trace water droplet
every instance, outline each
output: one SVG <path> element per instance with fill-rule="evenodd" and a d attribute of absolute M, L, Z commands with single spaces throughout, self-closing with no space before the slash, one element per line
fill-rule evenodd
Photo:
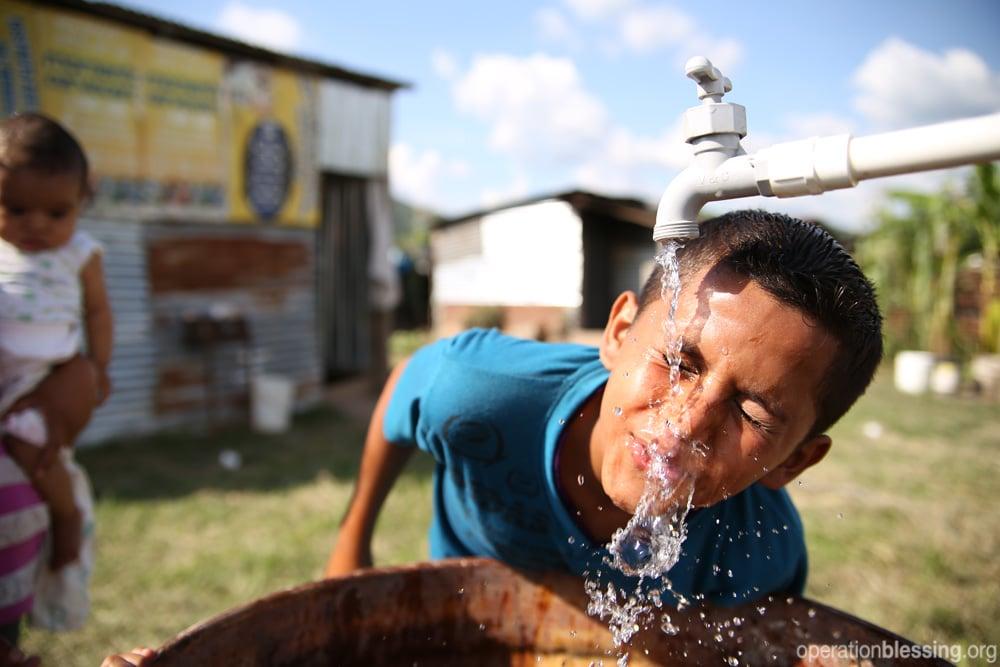
<path fill-rule="evenodd" d="M 571 545 L 575 543 L 575 539 L 573 536 L 569 536 L 567 542 Z"/>
<path fill-rule="evenodd" d="M 465 591 L 464 587 L 458 589 L 458 593 L 461 597 L 462 594 L 463 596 Z"/>
<path fill-rule="evenodd" d="M 762 606 L 757 606 L 757 610 L 760 615 L 764 615 L 766 612 L 766 607 Z"/>
<path fill-rule="evenodd" d="M 558 421 L 559 424 L 562 425 L 566 424 L 566 420 L 561 418 Z"/>
<path fill-rule="evenodd" d="M 816 612 L 815 609 L 810 608 L 807 613 L 807 614 L 810 618 L 814 618 L 816 616 Z"/>
<path fill-rule="evenodd" d="M 838 519 L 843 519 L 844 517 L 843 513 L 838 513 Z"/>
<path fill-rule="evenodd" d="M 578 475 L 577 480 L 579 486 L 583 486 L 585 482 L 585 477 L 582 474 Z"/>
<path fill-rule="evenodd" d="M 739 660 L 735 657 L 731 656 L 726 659 L 727 664 L 731 667 L 738 667 L 739 663 Z"/>
<path fill-rule="evenodd" d="M 721 643 L 725 640 L 724 639 L 722 635 L 718 633 L 716 633 L 713 638 L 715 642 L 720 643 Z"/>
<path fill-rule="evenodd" d="M 731 569 L 730 569 L 728 570 L 727 571 L 727 575 L 729 578 L 733 578 L 733 573 Z"/>
<path fill-rule="evenodd" d="M 621 407 L 616 406 L 613 410 L 613 414 L 616 416 L 620 416 L 624 413 Z"/>
<path fill-rule="evenodd" d="M 485 631 L 486 627 L 486 624 L 484 623 L 480 623 L 479 626 L 479 630 L 481 631 Z"/>

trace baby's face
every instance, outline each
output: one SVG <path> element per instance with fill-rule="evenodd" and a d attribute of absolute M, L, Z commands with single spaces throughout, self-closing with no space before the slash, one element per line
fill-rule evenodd
<path fill-rule="evenodd" d="M 593 443 L 601 449 L 600 470 L 602 488 L 618 507 L 633 514 L 651 470 L 658 470 L 657 485 L 665 479 L 680 487 L 685 478 L 694 480 L 694 505 L 710 506 L 758 481 L 779 488 L 799 472 L 787 468 L 818 442 L 824 454 L 829 443 L 825 437 L 803 442 L 814 424 L 816 392 L 837 348 L 834 339 L 794 308 L 781 303 L 755 283 L 722 268 L 685 277 L 677 314 L 677 329 L 683 340 L 678 392 L 671 392 L 664 322 L 669 308 L 661 300 L 649 305 L 629 326 L 635 306 L 634 296 L 616 304 L 602 348 L 602 359 L 611 372 L 602 401 Z M 615 330 L 615 317 L 624 318 Z"/>
<path fill-rule="evenodd" d="M 0 238 L 24 252 L 33 253 L 57 248 L 67 243 L 74 233 L 76 222 L 84 200 L 80 175 L 74 172 L 52 173 L 31 169 L 0 169 Z"/>

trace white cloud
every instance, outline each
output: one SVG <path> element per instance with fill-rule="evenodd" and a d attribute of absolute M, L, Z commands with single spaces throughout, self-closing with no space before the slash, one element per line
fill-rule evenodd
<path fill-rule="evenodd" d="M 459 77 L 454 89 L 455 101 L 460 110 L 477 117 L 489 124 L 490 142 L 494 149 L 513 158 L 523 167 L 538 167 L 560 161 L 573 167 L 574 184 L 601 192 L 644 196 L 652 200 L 659 197 L 671 173 L 687 165 L 691 148 L 682 140 L 680 119 L 656 135 L 637 135 L 626 127 L 613 124 L 603 103 L 586 88 L 571 60 L 540 55 L 522 58 L 505 55 L 488 55 L 475 58 L 469 70 Z M 527 194 L 527 181 L 519 174 L 512 185 L 483 192 L 480 203 L 490 205 Z"/>
<path fill-rule="evenodd" d="M 215 22 L 220 30 L 242 40 L 278 50 L 293 50 L 299 45 L 302 32 L 300 24 L 293 16 L 278 8 L 262 7 L 253 7 L 236 0 L 232 0 L 224 6 Z"/>
<path fill-rule="evenodd" d="M 803 114 L 787 117 L 786 122 L 789 132 L 788 140 L 803 139 L 815 136 L 821 137 L 848 133 L 852 133 L 852 123 L 846 118 L 830 113 L 820 113 L 816 114 Z"/>
<path fill-rule="evenodd" d="M 468 71 L 454 84 L 454 97 L 459 110 L 472 114 L 490 125 L 490 145 L 496 150 L 524 160 L 576 160 L 604 136 L 607 125 L 607 113 L 602 101 L 584 88 L 573 60 L 538 54 L 525 58 L 503 55 L 481 55 L 476 57 Z"/>
<path fill-rule="evenodd" d="M 1000 109 L 1000 75 L 991 71 L 983 59 L 967 49 L 952 49 L 939 54 L 921 49 L 898 38 L 889 38 L 872 51 L 853 75 L 853 81 L 860 92 L 855 101 L 855 107 L 880 128 L 899 128 L 988 113 Z"/>
<path fill-rule="evenodd" d="M 655 203 L 673 175 L 689 163 L 691 147 L 682 141 L 680 120 L 657 136 L 637 136 L 625 127 L 616 127 L 609 131 L 606 141 L 596 146 L 587 160 L 581 163 L 573 173 L 579 186 L 599 193 L 636 196 Z"/>
<path fill-rule="evenodd" d="M 742 43 L 736 39 L 717 36 L 703 29 L 691 15 L 669 4 L 657 4 L 633 2 L 629 0 L 564 0 L 577 18 L 583 22 L 595 24 L 600 28 L 610 25 L 611 35 L 595 39 L 602 51 L 611 56 L 617 56 L 622 49 L 637 53 L 646 54 L 668 49 L 672 50 L 681 64 L 694 55 L 705 55 L 718 67 L 727 73 L 742 60 L 743 50 Z"/>
<path fill-rule="evenodd" d="M 438 151 L 430 150 L 419 152 L 406 143 L 397 143 L 390 148 L 389 161 L 390 183 L 393 195 L 408 202 L 440 210 L 451 208 L 442 200 L 441 188 L 447 181 L 465 178 L 470 174 L 470 167 L 466 162 L 459 160 L 446 160 Z"/>
<path fill-rule="evenodd" d="M 537 10 L 534 16 L 535 24 L 541 37 L 548 41 L 574 48 L 578 48 L 580 44 L 580 39 L 574 28 L 564 14 L 555 8 L 547 7 Z"/>
<path fill-rule="evenodd" d="M 695 20 L 685 13 L 667 5 L 636 7 L 625 13 L 620 23 L 621 35 L 626 45 L 636 52 L 649 52 L 668 46 L 678 46 L 695 30 Z"/>
<path fill-rule="evenodd" d="M 627 7 L 631 4 L 631 0 L 564 0 L 565 4 L 579 17 L 586 20 L 594 20 L 603 19 L 619 12 Z"/>
<path fill-rule="evenodd" d="M 697 55 L 705 56 L 719 69 L 726 75 L 730 75 L 738 64 L 742 61 L 744 49 L 742 43 L 736 39 L 715 37 L 702 32 L 697 32 L 688 36 L 678 49 L 679 62 L 685 62 L 691 57 Z"/>
<path fill-rule="evenodd" d="M 518 200 L 526 198 L 529 194 L 529 184 L 526 175 L 522 172 L 518 172 L 507 186 L 500 188 L 486 188 L 481 192 L 480 199 L 480 205 L 484 208 L 492 208 Z"/>
<path fill-rule="evenodd" d="M 434 72 L 441 78 L 450 81 L 457 75 L 459 67 L 453 53 L 441 48 L 434 48 L 431 54 L 431 62 Z"/>

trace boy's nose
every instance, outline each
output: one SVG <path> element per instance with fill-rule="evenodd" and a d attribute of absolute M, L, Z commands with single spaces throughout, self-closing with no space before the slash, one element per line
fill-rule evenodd
<path fill-rule="evenodd" d="M 696 390 L 681 397 L 676 401 L 663 404 L 663 422 L 666 426 L 662 437 L 664 446 L 668 448 L 680 441 L 690 444 L 696 441 L 708 446 L 717 438 L 725 417 L 725 406 L 711 395 Z"/>

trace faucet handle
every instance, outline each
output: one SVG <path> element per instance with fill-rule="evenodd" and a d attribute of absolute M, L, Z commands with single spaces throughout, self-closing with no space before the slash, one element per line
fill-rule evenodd
<path fill-rule="evenodd" d="M 721 102 L 723 95 L 732 90 L 731 80 L 723 75 L 721 71 L 717 68 L 703 55 L 690 58 L 685 65 L 685 74 L 698 84 L 698 97 L 706 103 L 717 103 Z"/>

